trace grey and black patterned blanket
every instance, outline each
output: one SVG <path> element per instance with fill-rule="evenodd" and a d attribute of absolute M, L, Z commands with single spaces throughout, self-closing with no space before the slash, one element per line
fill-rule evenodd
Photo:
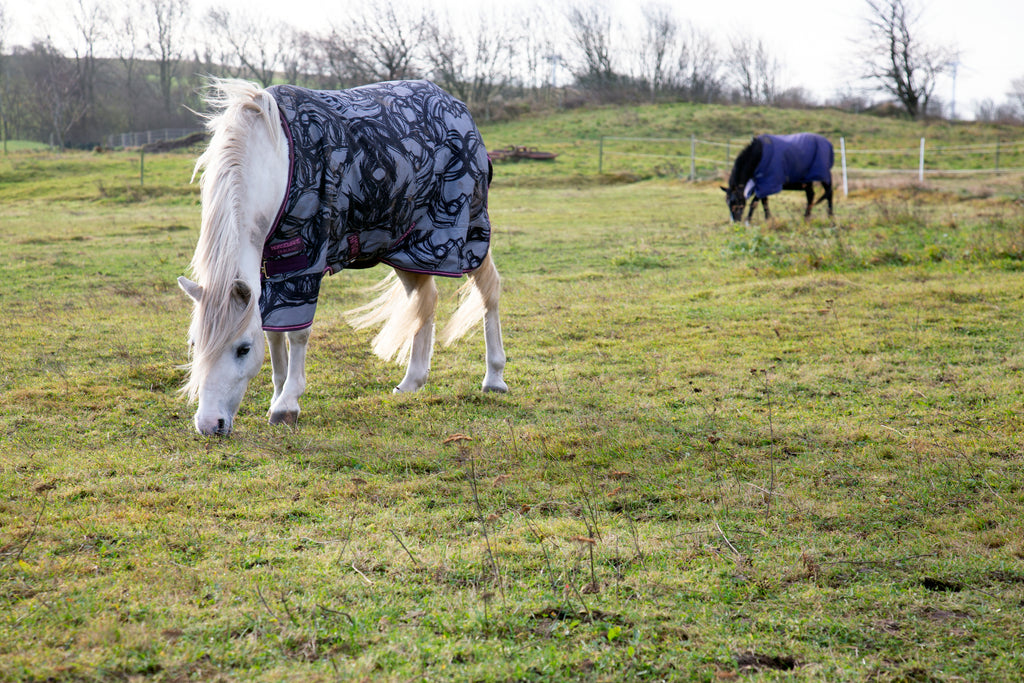
<path fill-rule="evenodd" d="M 268 88 L 281 110 L 282 125 L 290 141 L 290 176 L 288 193 L 265 244 L 260 305 L 264 329 L 279 331 L 301 329 L 312 324 L 322 277 L 346 268 L 363 268 L 382 263 L 407 271 L 458 277 L 479 267 L 487 253 L 491 233 L 487 207 L 489 164 L 483 141 L 465 105 L 430 82 L 421 81 L 394 81 L 339 91 L 317 91 L 281 85 Z"/>

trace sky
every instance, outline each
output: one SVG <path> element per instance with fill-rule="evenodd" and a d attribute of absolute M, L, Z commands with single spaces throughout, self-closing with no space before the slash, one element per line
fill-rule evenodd
<path fill-rule="evenodd" d="M 638 23 L 639 7 L 655 1 L 672 8 L 679 19 L 711 34 L 724 49 L 730 35 L 743 34 L 762 39 L 782 65 L 782 87 L 802 87 L 816 99 L 823 100 L 856 85 L 858 41 L 864 34 L 866 0 L 590 0 L 570 0 L 574 2 L 604 2 L 624 26 Z M 922 10 L 921 33 L 929 43 L 957 46 L 960 56 L 955 79 L 947 75 L 939 82 L 934 95 L 946 103 L 955 102 L 957 117 L 970 119 L 980 101 L 991 100 L 997 104 L 1005 102 L 1013 79 L 1024 78 L 1024 53 L 1018 48 L 1024 28 L 1024 2 L 1019 0 L 915 0 Z M 199 17 L 209 6 L 227 7 L 278 19 L 317 33 L 344 22 L 347 10 L 363 6 L 347 0 L 192 0 L 193 13 Z M 25 44 L 49 30 L 59 47 L 58 27 L 71 0 L 0 0 L 13 27 L 7 38 L 10 45 Z M 410 0 L 410 7 L 432 6 L 455 17 L 471 16 L 478 12 L 527 10 L 542 0 Z M 548 7 L 564 0 L 545 0 Z"/>

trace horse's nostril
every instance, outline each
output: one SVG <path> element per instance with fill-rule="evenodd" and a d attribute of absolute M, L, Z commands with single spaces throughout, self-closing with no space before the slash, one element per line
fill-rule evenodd
<path fill-rule="evenodd" d="M 221 433 L 224 432 L 225 425 L 225 421 L 223 418 L 219 419 L 218 418 L 217 427 L 217 431 Z"/>

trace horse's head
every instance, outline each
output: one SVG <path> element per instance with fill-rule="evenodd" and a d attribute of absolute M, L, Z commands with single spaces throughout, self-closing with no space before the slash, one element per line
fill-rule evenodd
<path fill-rule="evenodd" d="M 732 222 L 740 221 L 746 204 L 746 198 L 742 187 L 738 186 L 720 187 L 726 193 L 726 200 Z"/>
<path fill-rule="evenodd" d="M 265 351 L 261 320 L 257 303 L 258 294 L 244 280 L 236 279 L 222 292 L 205 288 L 181 276 L 178 281 L 182 289 L 193 299 L 194 305 L 190 339 L 192 361 L 189 368 L 189 380 L 184 390 L 192 401 L 199 402 L 194 420 L 197 431 L 205 435 L 228 435 L 249 382 L 255 377 L 262 365 Z"/>

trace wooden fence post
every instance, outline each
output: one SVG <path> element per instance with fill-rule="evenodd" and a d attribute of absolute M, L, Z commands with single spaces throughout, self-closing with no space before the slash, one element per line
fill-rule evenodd
<path fill-rule="evenodd" d="M 920 140 L 919 167 L 919 182 L 923 183 L 924 179 L 924 161 L 925 143 L 925 139 L 923 136 Z"/>
<path fill-rule="evenodd" d="M 693 133 L 691 136 L 691 144 L 690 167 L 690 181 L 695 183 L 696 177 L 696 165 L 695 161 L 696 141 L 696 137 Z"/>

